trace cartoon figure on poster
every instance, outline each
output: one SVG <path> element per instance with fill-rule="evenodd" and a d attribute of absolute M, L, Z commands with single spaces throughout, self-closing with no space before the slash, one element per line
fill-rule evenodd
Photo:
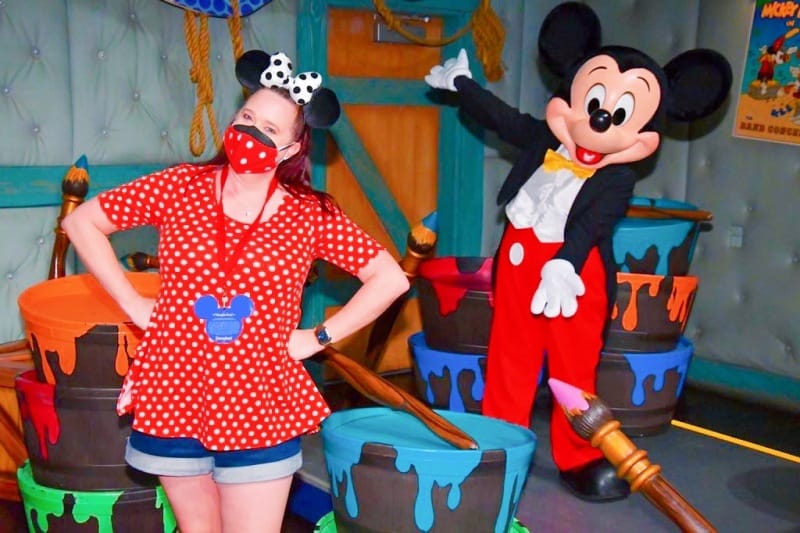
<path fill-rule="evenodd" d="M 737 105 L 737 115 L 734 128 L 734 136 L 796 144 L 800 143 L 800 51 L 800 3 L 788 0 L 756 0 L 743 72 L 742 83 Z"/>
<path fill-rule="evenodd" d="M 611 246 L 614 227 L 625 214 L 638 177 L 631 164 L 649 157 L 658 151 L 664 118 L 689 121 L 709 115 L 723 103 L 731 86 L 731 65 L 717 52 L 698 48 L 678 55 L 662 68 L 642 51 L 622 46 L 601 46 L 601 26 L 596 14 L 585 4 L 565 3 L 554 8 L 543 21 L 539 35 L 539 52 L 546 65 L 563 80 L 560 88 L 547 103 L 544 121 L 510 106 L 473 81 L 466 52 L 433 67 L 425 80 L 432 87 L 456 92 L 460 108 L 482 126 L 519 149 L 519 155 L 499 192 L 498 203 L 505 208 L 507 223 L 495 259 L 494 308 L 488 352 L 483 414 L 528 427 L 540 372 L 546 356 L 549 376 L 594 393 L 597 366 L 602 348 L 604 331 L 615 297 L 616 269 Z M 574 432 L 561 409 L 554 408 L 551 421 L 552 455 L 563 482 L 578 498 L 595 501 L 610 501 L 626 497 L 630 489 L 598 451 Z"/>

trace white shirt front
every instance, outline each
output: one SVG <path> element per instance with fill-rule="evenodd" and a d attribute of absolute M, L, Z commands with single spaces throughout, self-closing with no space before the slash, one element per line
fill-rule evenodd
<path fill-rule="evenodd" d="M 579 178 L 569 170 L 564 169 L 553 172 L 546 172 L 541 165 L 532 175 L 506 207 L 506 214 L 511 224 L 517 229 L 532 228 L 540 242 L 563 242 L 566 220 L 576 197 L 586 180 Z M 568 151 L 561 145 L 556 152 L 569 159 Z"/>

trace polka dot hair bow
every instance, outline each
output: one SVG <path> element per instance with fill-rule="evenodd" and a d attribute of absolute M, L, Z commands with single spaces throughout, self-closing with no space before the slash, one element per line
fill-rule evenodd
<path fill-rule="evenodd" d="M 251 50 L 243 54 L 236 63 L 236 76 L 242 85 L 253 92 L 264 87 L 286 88 L 294 102 L 302 107 L 305 120 L 310 127 L 324 129 L 334 124 L 340 115 L 340 105 L 334 92 L 322 86 L 322 76 L 315 72 L 304 72 L 292 77 L 292 63 L 286 54 L 279 52 L 271 55 L 259 50 Z"/>
<path fill-rule="evenodd" d="M 259 82 L 265 87 L 283 87 L 288 89 L 293 100 L 299 105 L 305 105 L 310 101 L 312 94 L 322 85 L 322 78 L 320 74 L 316 72 L 304 72 L 295 77 L 292 77 L 292 64 L 290 59 L 283 53 L 278 53 L 271 56 L 270 65 L 261 74 Z"/>

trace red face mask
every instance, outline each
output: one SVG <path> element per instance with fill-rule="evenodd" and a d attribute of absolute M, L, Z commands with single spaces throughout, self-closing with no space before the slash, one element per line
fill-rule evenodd
<path fill-rule="evenodd" d="M 238 174 L 263 173 L 275 169 L 279 163 L 278 158 L 279 153 L 294 143 L 278 148 L 272 140 L 262 132 L 253 126 L 231 125 L 226 130 L 224 134 L 223 143 L 231 168 Z"/>

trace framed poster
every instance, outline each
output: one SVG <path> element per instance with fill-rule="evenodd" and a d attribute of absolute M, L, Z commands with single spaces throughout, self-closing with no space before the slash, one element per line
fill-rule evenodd
<path fill-rule="evenodd" d="M 792 0 L 756 0 L 753 15 L 743 71 L 742 85 L 738 97 L 733 136 L 781 143 L 800 144 L 800 55 L 797 50 L 800 43 L 800 3 Z"/>

